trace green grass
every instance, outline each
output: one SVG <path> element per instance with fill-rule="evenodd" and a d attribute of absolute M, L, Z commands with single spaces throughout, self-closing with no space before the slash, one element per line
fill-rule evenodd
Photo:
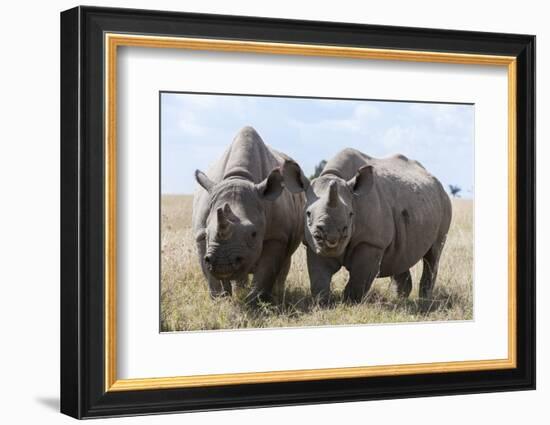
<path fill-rule="evenodd" d="M 389 278 L 380 278 L 375 281 L 367 299 L 361 304 L 351 305 L 340 302 L 348 273 L 343 269 L 333 277 L 332 286 L 335 302 L 328 307 L 320 307 L 311 300 L 306 263 L 305 249 L 302 245 L 293 256 L 291 269 L 283 291 L 277 295 L 274 304 L 250 308 L 243 301 L 250 288 L 237 288 L 232 298 L 212 300 L 209 296 L 206 282 L 200 269 L 191 228 L 192 196 L 163 196 L 161 210 L 161 331 L 208 330 L 219 329 L 316 326 L 427 321 L 469 320 L 473 318 L 473 203 L 467 200 L 453 200 L 453 218 L 445 249 L 441 257 L 438 281 L 434 290 L 433 301 L 428 305 L 417 300 L 418 284 L 422 270 L 421 262 L 411 269 L 413 280 L 413 290 L 408 300 L 399 300 L 392 291 Z"/>

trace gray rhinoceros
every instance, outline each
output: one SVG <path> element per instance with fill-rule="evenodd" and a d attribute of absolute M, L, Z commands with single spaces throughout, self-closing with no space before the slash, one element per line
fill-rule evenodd
<path fill-rule="evenodd" d="M 253 288 L 248 301 L 269 300 L 275 283 L 283 284 L 290 268 L 292 254 L 300 244 L 303 234 L 302 212 L 304 207 L 304 194 L 293 194 L 284 189 L 281 167 L 285 160 L 293 161 L 288 157 L 267 146 L 253 127 L 244 127 L 238 133 L 229 147 L 218 161 L 211 166 L 207 175 L 197 169 L 195 176 L 200 186 L 194 196 L 192 225 L 197 245 L 200 264 L 208 283 L 211 296 L 232 295 L 232 281 L 241 282 L 248 280 L 248 274 L 253 273 Z"/>
<path fill-rule="evenodd" d="M 430 298 L 436 280 L 440 256 L 449 230 L 452 212 L 451 202 L 440 182 L 419 163 L 402 155 L 381 159 L 373 158 L 354 149 L 346 148 L 328 162 L 319 177 L 310 183 L 296 163 L 288 161 L 282 169 L 287 189 L 295 193 L 306 191 L 305 226 L 305 241 L 307 245 L 307 259 L 312 295 L 325 303 L 329 298 L 331 278 L 343 265 L 351 274 L 343 295 L 346 300 L 359 301 L 366 295 L 376 277 L 391 276 L 398 295 L 408 297 L 412 288 L 410 268 L 423 258 L 423 271 L 420 283 L 419 297 Z"/>

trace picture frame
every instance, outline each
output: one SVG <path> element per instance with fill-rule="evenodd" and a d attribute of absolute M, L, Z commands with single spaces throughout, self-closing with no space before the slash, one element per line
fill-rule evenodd
<path fill-rule="evenodd" d="M 61 412 L 76 418 L 82 418 L 306 404 L 535 389 L 535 36 L 525 35 L 428 29 L 140 10 L 80 7 L 61 12 Z M 402 365 L 288 370 L 127 379 L 119 379 L 117 373 L 117 189 L 117 117 L 117 51 L 122 46 L 285 55 L 289 57 L 323 57 L 389 61 L 499 66 L 507 69 L 508 83 L 508 181 L 494 183 L 507 186 L 508 209 L 499 213 L 508 215 L 508 355 L 506 359 L 450 361 L 438 363 L 411 363 Z"/>

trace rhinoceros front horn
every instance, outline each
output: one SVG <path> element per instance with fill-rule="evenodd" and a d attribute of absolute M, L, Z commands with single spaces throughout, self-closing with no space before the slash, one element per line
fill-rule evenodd
<path fill-rule="evenodd" d="M 222 207 L 221 207 L 217 209 L 217 229 L 218 237 L 219 235 L 222 239 L 226 239 L 229 235 L 230 222 L 229 221 L 225 215 Z"/>
<path fill-rule="evenodd" d="M 232 211 L 228 203 L 226 203 L 223 208 L 219 207 L 217 210 L 217 232 L 219 237 L 223 239 L 229 238 L 232 224 L 236 221 L 236 217 Z"/>
<path fill-rule="evenodd" d="M 328 202 L 328 206 L 332 208 L 334 208 L 338 206 L 338 187 L 335 181 L 331 181 L 329 185 Z"/>
<path fill-rule="evenodd" d="M 239 221 L 238 217 L 234 214 L 229 204 L 227 203 L 225 203 L 223 209 L 223 214 L 228 221 L 234 223 L 235 223 Z"/>

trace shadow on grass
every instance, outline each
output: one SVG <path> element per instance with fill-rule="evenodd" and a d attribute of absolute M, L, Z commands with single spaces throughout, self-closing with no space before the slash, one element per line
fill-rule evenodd
<path fill-rule="evenodd" d="M 431 314 L 438 313 L 443 314 L 452 310 L 458 304 L 463 304 L 459 295 L 449 292 L 445 287 L 435 288 L 432 298 L 414 298 L 410 297 L 405 299 L 400 298 L 395 295 L 389 295 L 387 291 L 380 291 L 379 289 L 373 288 L 362 303 L 369 304 L 388 311 L 410 315 L 419 316 L 428 319 Z"/>
<path fill-rule="evenodd" d="M 284 289 L 283 293 L 274 294 L 272 302 L 267 302 L 247 303 L 245 300 L 247 293 L 243 292 L 237 293 L 234 301 L 239 304 L 243 311 L 252 317 L 258 318 L 274 316 L 284 316 L 290 319 L 295 319 L 311 313 L 315 310 L 322 309 L 326 310 L 336 308 L 342 303 L 342 292 L 337 292 L 333 293 L 328 303 L 322 304 L 317 300 L 312 297 L 308 289 L 302 288 L 293 287 Z"/>
<path fill-rule="evenodd" d="M 410 298 L 404 299 L 399 298 L 388 290 L 381 290 L 377 288 L 372 288 L 367 296 L 359 303 L 351 303 L 343 301 L 343 291 L 333 291 L 328 304 L 321 304 L 316 300 L 312 298 L 308 290 L 294 287 L 285 289 L 283 294 L 276 295 L 271 303 L 261 302 L 254 304 L 246 303 L 242 295 L 235 300 L 247 314 L 257 318 L 282 315 L 292 319 L 309 314 L 315 310 L 322 309 L 327 310 L 339 308 L 343 303 L 349 306 L 363 306 L 383 310 L 400 315 L 415 316 L 428 320 L 432 313 L 444 314 L 452 310 L 455 305 L 463 303 L 457 294 L 450 293 L 444 287 L 434 290 L 433 298 L 428 299 Z"/>

